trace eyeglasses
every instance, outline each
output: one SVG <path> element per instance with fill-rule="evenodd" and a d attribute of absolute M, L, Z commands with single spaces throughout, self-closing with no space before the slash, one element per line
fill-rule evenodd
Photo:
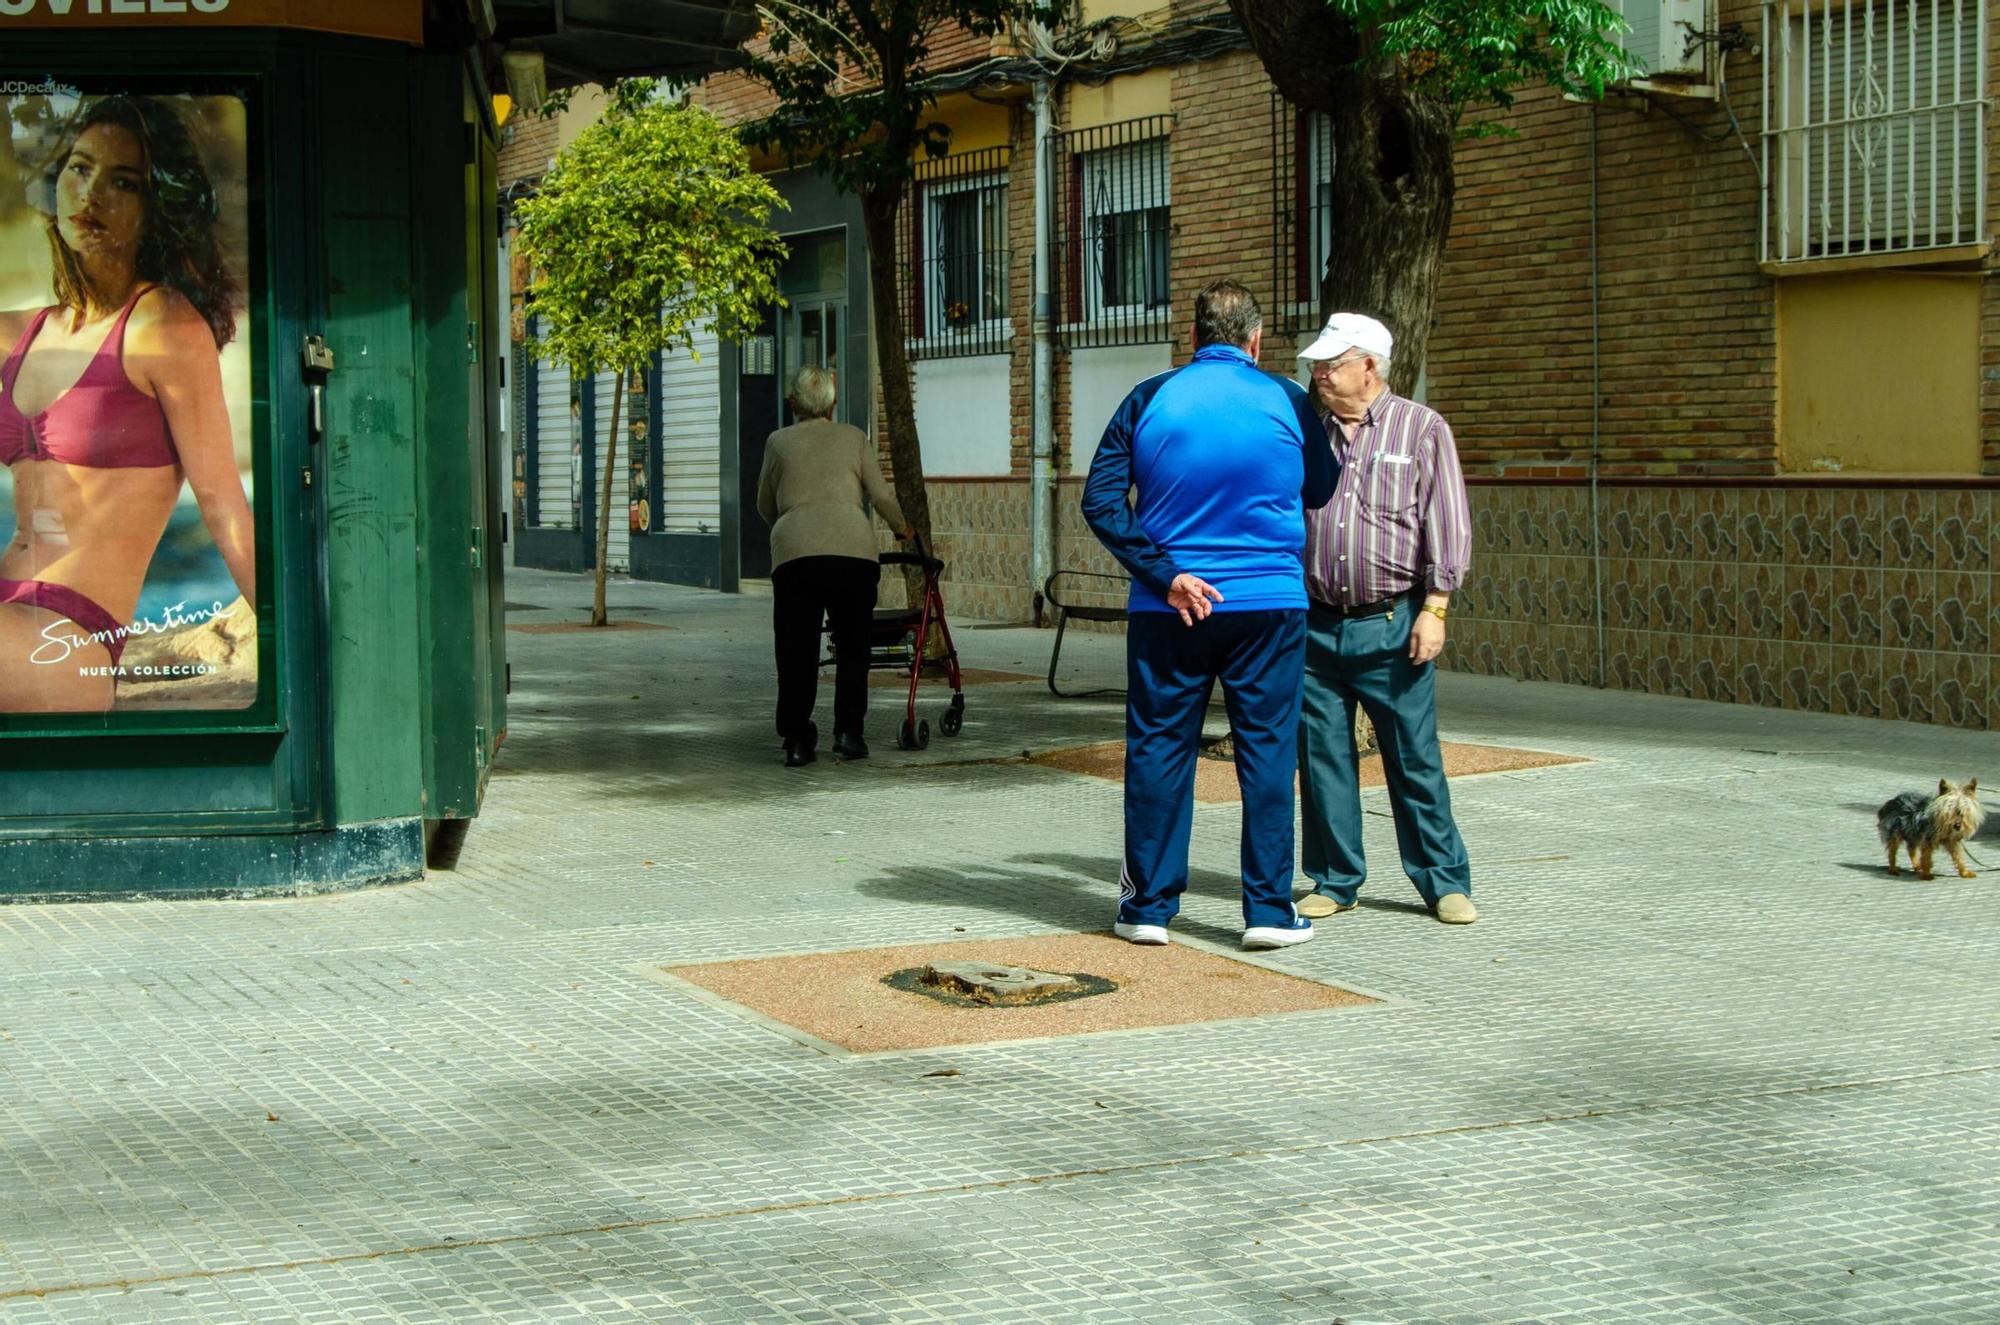
<path fill-rule="evenodd" d="M 1338 358 L 1326 361 L 1315 361 L 1312 366 L 1311 371 L 1314 375 L 1329 374 L 1337 368 L 1360 361 L 1368 356 L 1362 355 Z"/>

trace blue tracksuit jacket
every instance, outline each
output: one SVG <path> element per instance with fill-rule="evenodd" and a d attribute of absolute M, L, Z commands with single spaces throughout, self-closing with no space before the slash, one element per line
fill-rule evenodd
<path fill-rule="evenodd" d="M 1127 396 L 1102 434 L 1083 493 L 1083 515 L 1098 537 L 1132 576 L 1129 611 L 1171 611 L 1164 599 L 1174 578 L 1183 571 L 1203 578 L 1223 594 L 1215 612 L 1307 608 L 1302 561 L 1306 510 L 1328 502 L 1339 474 L 1323 426 L 1301 386 L 1263 372 L 1242 348 L 1214 344 L 1200 349 L 1189 364 L 1143 381 Z M 1136 485 L 1137 505 L 1128 504 L 1127 492 Z"/>

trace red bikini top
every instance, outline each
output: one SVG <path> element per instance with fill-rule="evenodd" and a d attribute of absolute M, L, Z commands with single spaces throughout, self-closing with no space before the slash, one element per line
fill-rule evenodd
<path fill-rule="evenodd" d="M 24 416 L 14 402 L 14 389 L 24 357 L 56 306 L 40 310 L 0 369 L 0 464 L 11 465 L 23 459 L 52 460 L 71 465 L 95 468 L 157 467 L 173 465 L 178 459 L 162 406 L 131 383 L 123 366 L 125 327 L 139 299 L 156 286 L 146 286 L 133 294 L 78 381 L 36 416 Z"/>

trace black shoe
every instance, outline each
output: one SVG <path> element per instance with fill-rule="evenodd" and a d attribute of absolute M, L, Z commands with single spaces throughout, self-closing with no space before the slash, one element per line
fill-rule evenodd
<path fill-rule="evenodd" d="M 784 766 L 789 767 L 803 767 L 816 761 L 817 730 L 816 725 L 808 723 L 803 733 L 798 739 L 785 742 Z"/>
<path fill-rule="evenodd" d="M 861 736 L 842 733 L 837 733 L 833 739 L 832 749 L 835 754 L 845 760 L 857 760 L 869 758 L 869 747 Z"/>

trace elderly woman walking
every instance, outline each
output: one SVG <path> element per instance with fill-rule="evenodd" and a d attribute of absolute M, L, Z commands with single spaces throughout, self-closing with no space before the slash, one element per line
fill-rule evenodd
<path fill-rule="evenodd" d="M 808 365 L 796 373 L 788 399 L 799 422 L 769 435 L 759 484 L 756 508 L 771 528 L 774 639 L 778 687 L 776 723 L 788 768 L 814 762 L 819 731 L 813 720 L 822 619 L 829 622 L 837 658 L 832 751 L 846 760 L 868 757 L 864 734 L 871 624 L 880 575 L 877 542 L 863 496 L 902 538 L 910 531 L 876 462 L 873 445 L 860 429 L 832 420 L 838 390 L 833 372 Z"/>

